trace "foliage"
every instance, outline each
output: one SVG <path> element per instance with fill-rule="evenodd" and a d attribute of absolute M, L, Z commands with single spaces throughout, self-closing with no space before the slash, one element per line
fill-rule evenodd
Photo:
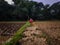
<path fill-rule="evenodd" d="M 35 20 L 60 20 L 60 2 L 57 2 L 50 6 L 49 4 L 45 5 L 41 2 L 39 3 L 34 1 L 24 0 L 13 0 L 15 4 L 13 5 L 8 4 L 8 3 L 3 0 L 1 0 L 0 3 L 0 21 L 20 21 L 18 20 L 23 21 L 25 21 L 29 19 L 30 18 L 34 19 Z"/>

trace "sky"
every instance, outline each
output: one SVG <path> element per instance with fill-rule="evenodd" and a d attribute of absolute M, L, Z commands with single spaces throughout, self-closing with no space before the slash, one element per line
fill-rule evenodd
<path fill-rule="evenodd" d="M 43 4 L 50 4 L 51 5 L 56 2 L 60 1 L 60 0 L 34 0 L 32 1 L 43 2 Z M 15 3 L 11 0 L 5 0 L 8 1 L 9 4 L 13 4 Z"/>
<path fill-rule="evenodd" d="M 60 0 L 33 0 L 39 2 L 43 2 L 43 4 L 50 4 L 51 5 L 56 2 L 60 1 Z"/>
<path fill-rule="evenodd" d="M 14 4 L 15 3 L 11 0 L 4 0 L 6 1 L 10 4 Z"/>

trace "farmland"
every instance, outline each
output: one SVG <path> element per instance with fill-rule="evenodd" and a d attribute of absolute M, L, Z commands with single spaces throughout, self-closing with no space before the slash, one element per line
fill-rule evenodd
<path fill-rule="evenodd" d="M 31 26 L 26 28 L 22 35 L 23 35 L 23 38 L 18 41 L 22 44 L 20 45 L 60 45 L 60 21 L 36 21 L 35 24 L 35 26 Z M 2 45 L 1 43 L 3 43 L 7 40 L 14 35 L 14 34 L 19 28 L 25 24 L 25 22 L 0 22 L 0 43 Z"/>

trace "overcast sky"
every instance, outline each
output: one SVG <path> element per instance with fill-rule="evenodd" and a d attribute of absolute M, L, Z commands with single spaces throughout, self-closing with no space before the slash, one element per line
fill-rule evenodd
<path fill-rule="evenodd" d="M 50 4 L 50 5 L 56 2 L 60 1 L 60 0 L 33 0 L 39 2 L 43 2 L 43 4 Z M 15 3 L 11 1 L 13 0 L 5 0 L 9 2 L 9 4 L 12 4 Z"/>

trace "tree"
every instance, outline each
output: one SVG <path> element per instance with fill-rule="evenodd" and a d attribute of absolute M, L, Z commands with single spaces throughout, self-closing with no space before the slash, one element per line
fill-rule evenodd
<path fill-rule="evenodd" d="M 50 13 L 52 19 L 60 19 L 60 2 L 58 2 L 54 3 L 49 9 Z"/>
<path fill-rule="evenodd" d="M 4 0 L 0 0 L 0 21 L 5 20 L 11 20 L 8 18 L 12 18 L 10 16 L 12 13 L 14 9 L 14 6 L 10 5 L 6 2 Z"/>

